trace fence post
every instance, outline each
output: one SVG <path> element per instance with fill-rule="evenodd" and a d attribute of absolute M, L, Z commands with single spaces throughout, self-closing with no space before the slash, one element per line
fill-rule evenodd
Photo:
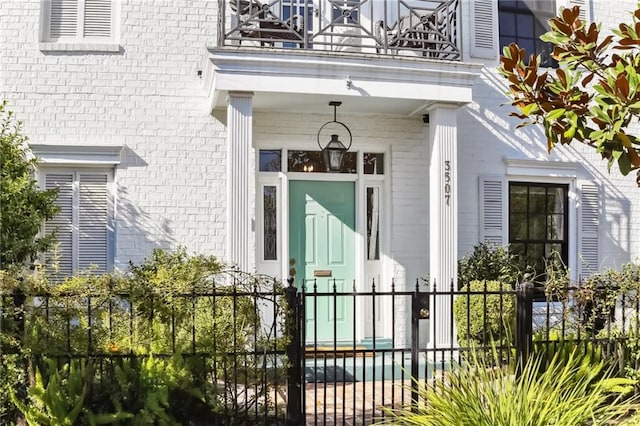
<path fill-rule="evenodd" d="M 297 289 L 294 285 L 294 278 L 288 278 L 289 285 L 286 289 L 286 298 L 288 306 L 286 323 L 287 325 L 287 335 L 290 339 L 287 348 L 288 365 L 287 370 L 287 418 L 286 422 L 287 426 L 297 426 L 303 424 L 302 413 L 302 368 L 301 349 L 300 306 L 298 302 L 298 296 Z"/>
<path fill-rule="evenodd" d="M 519 377 L 523 370 L 525 364 L 529 357 L 532 344 L 533 334 L 532 324 L 533 318 L 533 283 L 529 282 L 524 282 L 516 285 L 516 332 L 515 341 L 517 357 L 516 376 Z"/>

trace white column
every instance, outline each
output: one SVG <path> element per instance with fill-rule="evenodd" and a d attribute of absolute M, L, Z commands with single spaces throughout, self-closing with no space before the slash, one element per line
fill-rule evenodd
<path fill-rule="evenodd" d="M 238 266 L 241 270 L 249 272 L 250 262 L 251 214 L 251 181 L 252 177 L 251 168 L 252 130 L 252 104 L 253 92 L 229 92 L 227 102 L 227 151 L 228 155 L 227 168 L 227 204 L 227 261 Z"/>
<path fill-rule="evenodd" d="M 430 270 L 431 288 L 435 279 L 437 291 L 449 289 L 452 281 L 457 289 L 457 250 L 458 228 L 457 219 L 458 215 L 457 186 L 457 126 L 456 119 L 457 105 L 437 105 L 429 110 L 429 140 L 431 149 L 430 162 Z M 441 347 L 449 347 L 456 342 L 451 341 L 452 314 L 451 300 L 449 296 L 438 296 L 431 299 L 430 346 Z"/>

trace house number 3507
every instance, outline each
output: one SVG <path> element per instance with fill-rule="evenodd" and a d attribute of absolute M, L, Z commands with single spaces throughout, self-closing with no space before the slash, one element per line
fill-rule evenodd
<path fill-rule="evenodd" d="M 451 166 L 450 161 L 446 160 L 444 163 L 444 191 L 445 203 L 448 207 L 450 205 L 451 193 Z"/>

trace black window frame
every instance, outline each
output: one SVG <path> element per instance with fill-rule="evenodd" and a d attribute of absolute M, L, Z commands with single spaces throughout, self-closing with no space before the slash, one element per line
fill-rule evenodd
<path fill-rule="evenodd" d="M 510 181 L 508 187 L 508 240 L 510 249 L 520 263 L 520 267 L 535 265 L 526 265 L 530 247 L 534 245 L 541 246 L 543 257 L 540 261 L 550 260 L 549 257 L 553 252 L 547 254 L 546 245 L 560 245 L 561 249 L 559 253 L 563 265 L 567 266 L 569 259 L 569 185 L 560 183 L 547 183 L 523 181 Z M 532 188 L 538 189 L 545 188 L 545 209 L 543 213 L 531 211 L 531 192 Z M 563 189 L 563 208 L 561 213 L 549 210 L 549 190 Z M 532 238 L 530 233 L 533 214 L 545 217 L 544 238 Z M 550 238 L 549 217 L 562 214 L 562 238 Z M 514 211 L 513 195 L 515 187 L 526 188 L 526 207 L 521 211 Z M 527 238 L 517 238 L 513 233 L 512 221 L 521 219 L 518 215 L 525 214 L 527 222 L 524 227 L 527 233 Z M 539 285 L 543 285 L 546 280 L 545 270 L 534 269 L 535 282 Z M 520 260 L 519 252 L 514 249 L 519 245 L 524 245 L 524 259 Z M 545 296 L 538 292 L 536 298 L 541 298 Z"/>
<path fill-rule="evenodd" d="M 558 62 L 550 56 L 553 49 L 552 44 L 541 41 L 540 36 L 547 32 L 550 28 L 548 22 L 552 18 L 557 15 L 557 6 L 555 0 L 538 0 L 534 2 L 552 6 L 549 10 L 541 9 L 533 9 L 526 3 L 533 0 L 498 0 L 498 10 L 500 50 L 500 55 L 502 52 L 502 48 L 512 42 L 526 48 L 527 56 L 531 54 L 540 55 L 541 59 L 540 67 L 558 68 Z M 513 21 L 515 34 L 505 34 L 506 28 L 499 23 L 505 20 L 506 16 L 513 16 Z M 522 34 L 523 30 L 520 26 L 528 18 L 533 18 L 533 35 Z"/>

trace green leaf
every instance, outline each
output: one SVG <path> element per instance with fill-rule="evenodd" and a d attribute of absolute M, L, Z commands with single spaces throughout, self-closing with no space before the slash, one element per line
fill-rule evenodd
<path fill-rule="evenodd" d="M 631 162 L 628 153 L 621 153 L 621 154 L 618 159 L 618 165 L 621 172 L 624 176 L 628 175 L 632 168 Z"/>
<path fill-rule="evenodd" d="M 537 104 L 533 103 L 531 103 L 522 108 L 521 109 L 524 115 L 528 116 L 538 111 L 539 109 Z"/>
<path fill-rule="evenodd" d="M 553 121 L 559 118 L 564 115 L 566 111 L 567 110 L 563 108 L 559 108 L 553 110 L 548 113 L 546 119 L 550 121 Z"/>

